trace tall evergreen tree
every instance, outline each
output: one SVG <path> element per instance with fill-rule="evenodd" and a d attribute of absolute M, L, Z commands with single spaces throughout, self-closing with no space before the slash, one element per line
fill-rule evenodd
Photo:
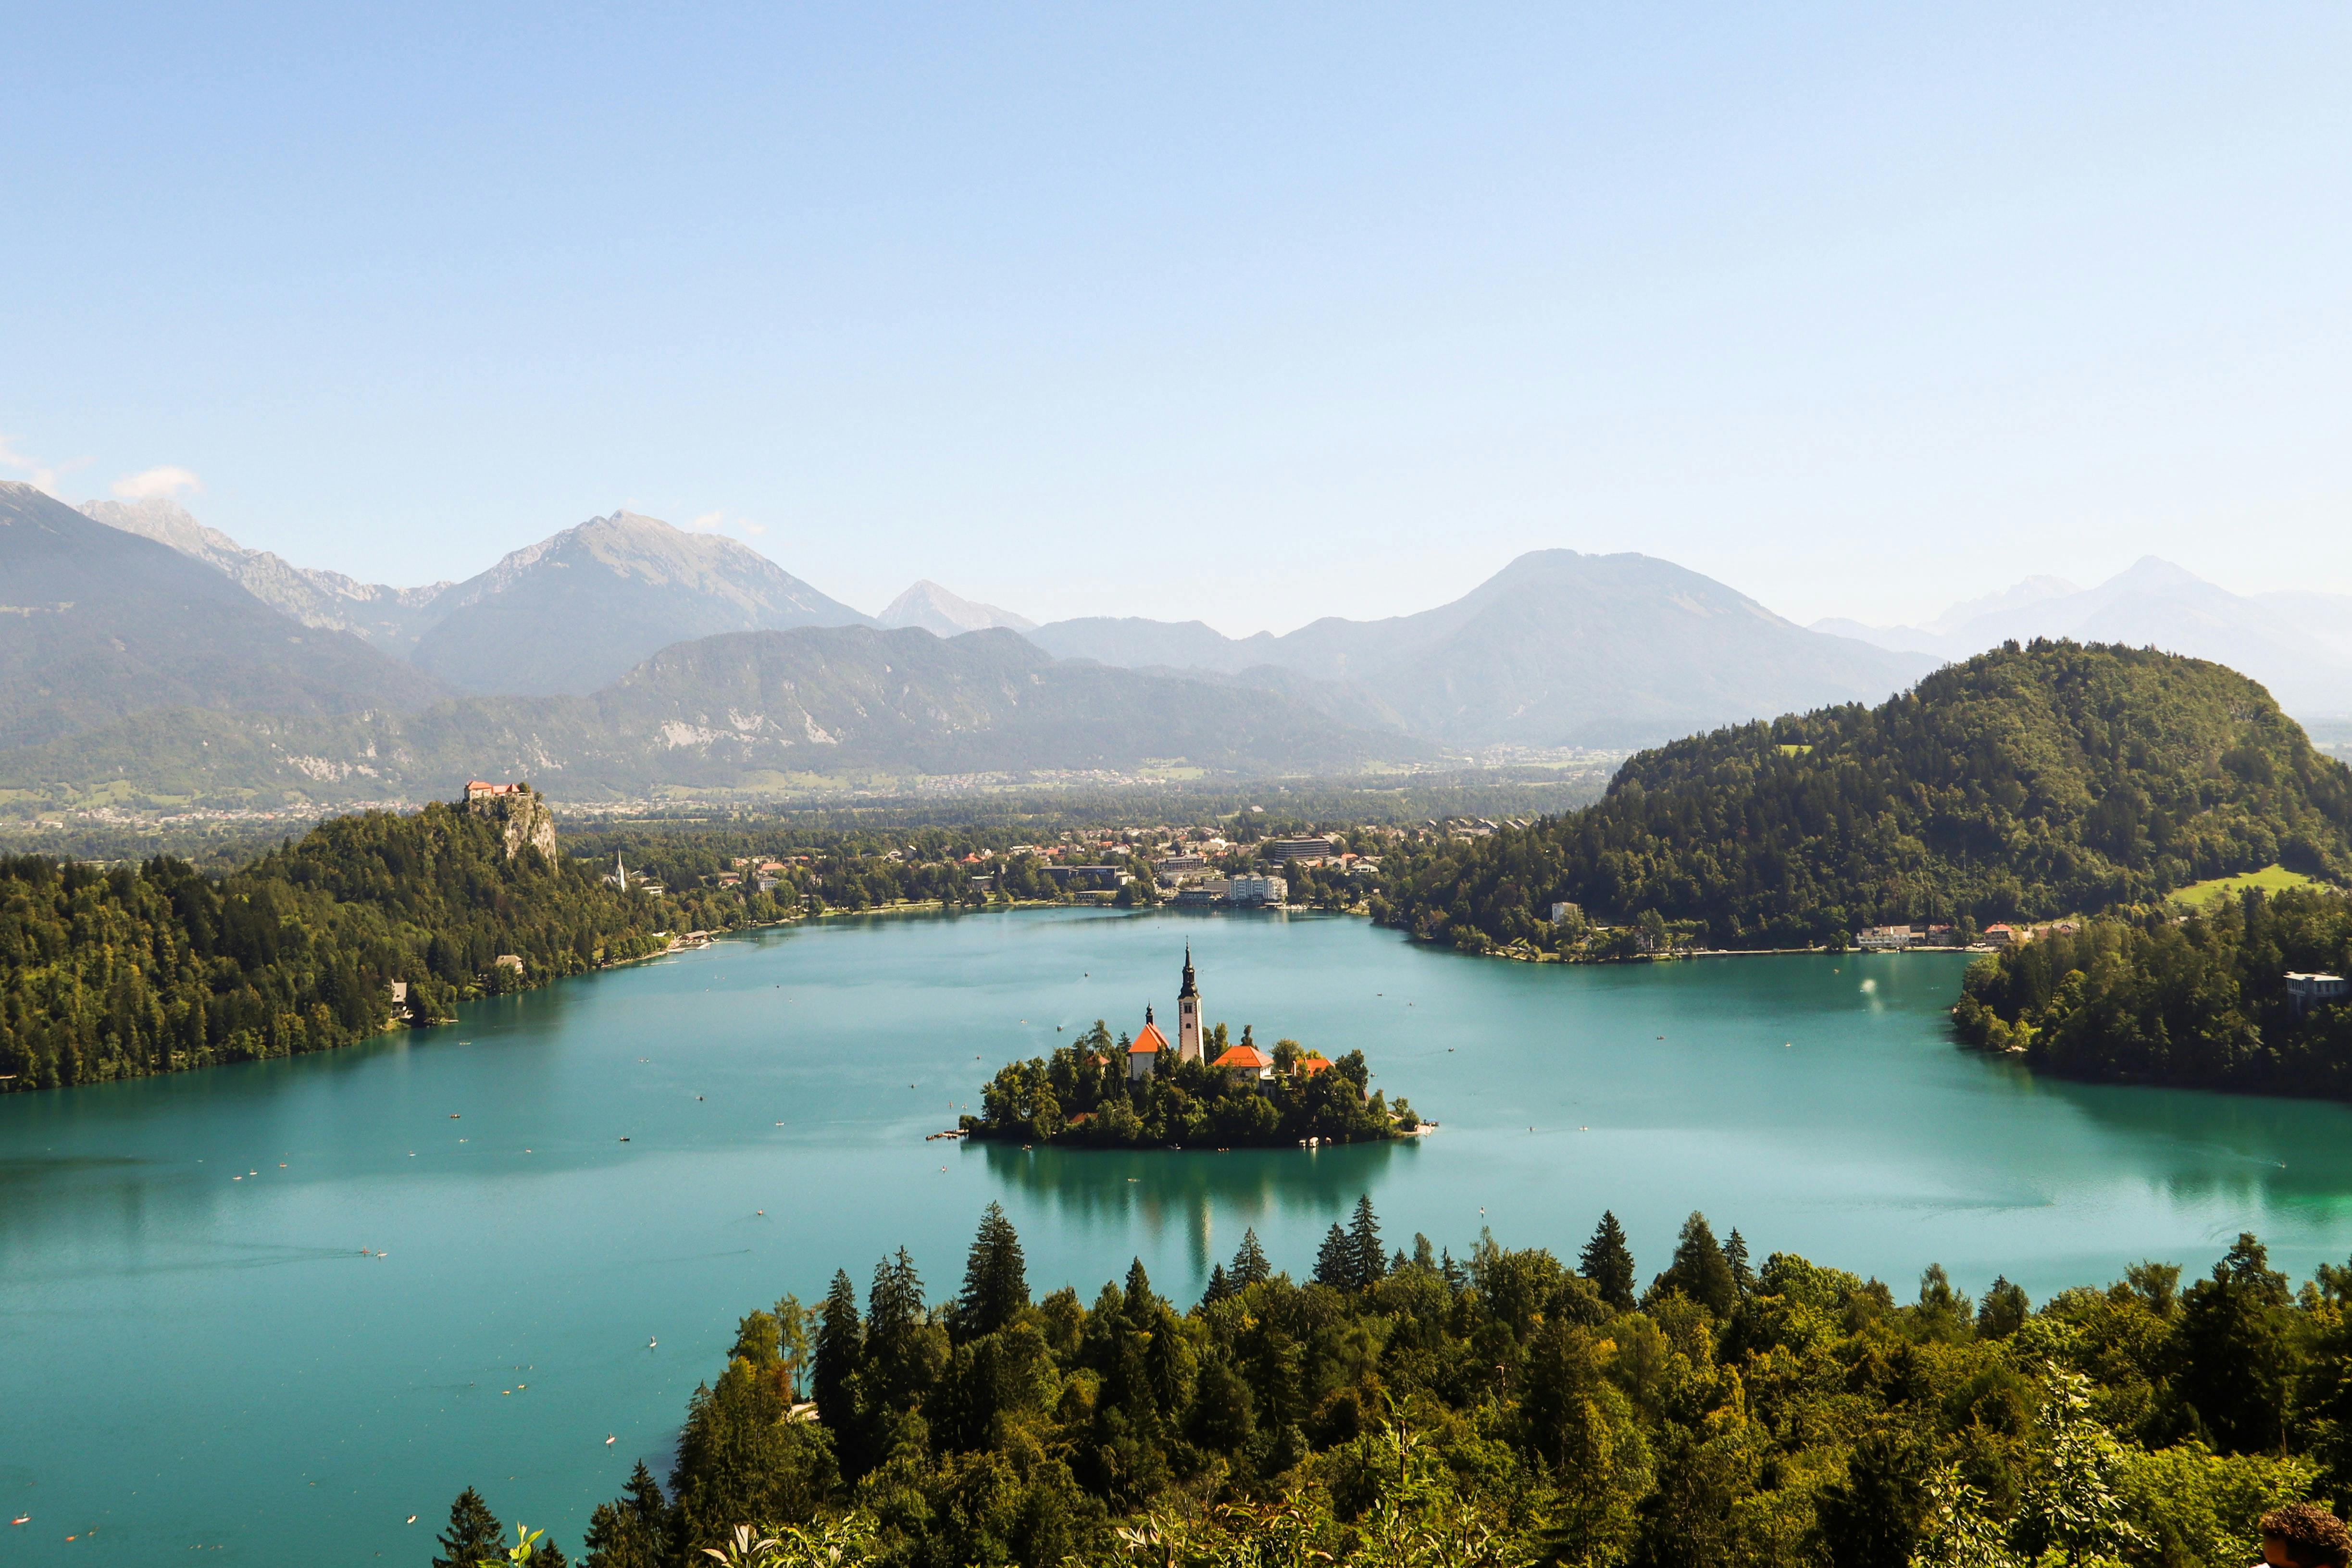
<path fill-rule="evenodd" d="M 959 1338 L 968 1339 L 992 1332 L 1010 1323 L 1017 1313 L 1030 1304 L 1024 1254 L 1017 1234 L 998 1203 L 992 1201 L 985 1210 L 969 1252 L 965 1279 L 954 1315 Z"/>
<path fill-rule="evenodd" d="M 1270 1262 L 1253 1228 L 1245 1228 L 1244 1236 L 1234 1259 L 1231 1275 L 1235 1290 L 1265 1282 L 1273 1277 Z"/>
<path fill-rule="evenodd" d="M 483 1562 L 506 1559 L 503 1528 L 476 1489 L 468 1486 L 453 1500 L 448 1529 L 437 1538 L 442 1552 L 433 1559 L 432 1568 L 478 1568 Z"/>
<path fill-rule="evenodd" d="M 1223 1263 L 1214 1265 L 1202 1300 L 1204 1306 L 1212 1305 L 1228 1299 L 1235 1292 Z"/>
<path fill-rule="evenodd" d="M 911 1410 L 925 1390 L 937 1368 L 931 1342 L 939 1334 L 927 1317 L 922 1282 L 908 1253 L 902 1247 L 877 1264 L 868 1298 L 864 1372 L 867 1384 L 867 1397 L 879 1409 Z"/>
<path fill-rule="evenodd" d="M 1675 1289 L 1719 1316 L 1727 1315 L 1738 1298 L 1729 1264 L 1703 1214 L 1694 1211 L 1684 1223 L 1669 1268 L 1654 1280 L 1653 1289 L 1662 1294 Z"/>
<path fill-rule="evenodd" d="M 671 1558 L 670 1511 L 658 1484 L 641 1459 L 635 1468 L 622 1498 L 598 1505 L 593 1514 L 583 1543 L 586 1552 L 583 1568 L 659 1568 Z"/>
<path fill-rule="evenodd" d="M 1635 1264 L 1622 1226 L 1612 1211 L 1605 1211 L 1595 1232 L 1580 1254 L 1580 1272 L 1596 1287 L 1603 1301 L 1616 1310 L 1631 1310 L 1634 1305 Z"/>
<path fill-rule="evenodd" d="M 1356 1289 L 1356 1261 L 1352 1246 L 1345 1230 L 1335 1222 L 1330 1227 L 1319 1249 L 1313 1277 L 1315 1282 L 1338 1289 L 1351 1291 Z"/>
<path fill-rule="evenodd" d="M 1147 1331 L 1157 1322 L 1160 1301 L 1152 1289 L 1145 1267 L 1139 1257 L 1132 1260 L 1126 1280 L 1122 1300 L 1123 1309 L 1130 1325 L 1140 1331 Z"/>
<path fill-rule="evenodd" d="M 856 1429 L 857 1415 L 852 1393 L 854 1379 L 863 1362 L 865 1338 L 854 1286 L 845 1272 L 837 1269 L 820 1313 L 812 1373 L 812 1394 L 817 1405 L 820 1421 L 840 1435 Z"/>
<path fill-rule="evenodd" d="M 1388 1263 L 1373 1208 L 1368 1193 L 1360 1194 L 1349 1226 L 1349 1245 L 1352 1255 L 1354 1285 L 1357 1289 L 1368 1289 L 1386 1275 Z"/>
<path fill-rule="evenodd" d="M 2200 1418 L 2215 1448 L 2224 1453 L 2273 1452 L 2281 1445 L 2293 1362 L 2291 1299 L 2285 1276 L 2268 1268 L 2267 1248 L 2251 1233 L 2242 1233 L 2209 1278 L 2184 1291 L 2177 1339 L 2184 1362 L 2174 1385 Z"/>
<path fill-rule="evenodd" d="M 1752 1294 L 1755 1287 L 1756 1278 L 1749 1262 L 1748 1249 L 1739 1231 L 1735 1226 L 1725 1244 L 1724 1255 L 1738 1296 L 1743 1299 Z"/>

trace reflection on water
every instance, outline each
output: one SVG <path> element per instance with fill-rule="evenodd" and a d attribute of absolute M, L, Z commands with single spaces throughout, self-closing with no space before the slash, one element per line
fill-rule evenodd
<path fill-rule="evenodd" d="M 1474 961 L 1337 917 L 1257 919 L 1077 911 L 823 922 L 467 1007 L 459 1023 L 322 1056 L 0 1100 L 0 1409 L 40 1444 L 0 1447 L 0 1500 L 62 1529 L 8 1543 L 24 1562 L 99 1563 L 144 1564 L 217 1543 L 261 1562 L 299 1561 L 325 1538 L 350 1559 L 423 1560 L 408 1513 L 433 1520 L 464 1485 L 570 1541 L 642 1455 L 659 1468 L 688 1396 L 725 1352 L 740 1313 L 792 1289 L 808 1300 L 903 1244 L 938 1300 L 953 1293 L 979 1212 L 996 1199 L 1020 1227 L 1033 1286 L 1092 1291 L 1137 1257 L 1181 1300 L 1255 1227 L 1276 1268 L 1307 1273 L 1324 1229 L 1369 1192 L 1391 1247 L 1420 1232 L 1461 1256 L 1480 1231 L 1572 1258 L 1604 1207 L 1619 1215 L 1646 1279 L 1694 1207 L 1749 1241 L 1903 1283 L 1933 1259 L 1973 1290 L 2001 1272 L 2039 1296 L 2159 1257 L 2200 1271 L 2245 1227 L 2294 1272 L 2352 1253 L 2352 1113 L 2341 1107 L 2053 1082 L 1956 1048 L 1946 1016 L 1962 965 L 1947 955 L 1748 959 L 1577 969 Z M 1097 1017 L 1122 1030 L 1171 1002 L 1189 936 L 1211 1021 L 1369 1057 L 1379 1086 L 1444 1124 L 1426 1141 L 1307 1150 L 1100 1152 L 929 1142 L 1003 1060 L 1044 1055 Z M 528 1396 L 499 1396 L 530 1365 Z"/>
<path fill-rule="evenodd" d="M 1246 1227 L 1268 1233 L 1276 1221 L 1328 1223 L 1328 1216 L 1382 1184 L 1392 1161 L 1415 1157 L 1423 1139 L 1310 1149 L 1234 1149 L 1225 1152 L 1034 1148 L 991 1141 L 975 1145 L 997 1184 L 1043 1203 L 1048 1214 L 1100 1233 L 1132 1226 L 1153 1242 L 1172 1233 L 1183 1236 L 1193 1278 L 1231 1257 Z"/>

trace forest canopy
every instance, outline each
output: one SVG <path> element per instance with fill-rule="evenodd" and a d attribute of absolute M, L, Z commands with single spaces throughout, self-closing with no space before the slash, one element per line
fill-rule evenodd
<path fill-rule="evenodd" d="M 166 856 L 107 869 L 37 857 L 0 858 L 0 1071 L 2 1089 L 42 1089 L 331 1048 L 383 1031 L 394 1018 L 391 983 L 405 982 L 409 1015 L 422 1022 L 445 1018 L 460 999 L 527 986 L 661 949 L 676 914 L 667 900 L 606 886 L 598 868 L 547 855 L 526 842 L 510 853 L 506 819 L 437 802 L 415 814 L 370 813 L 332 819 L 236 871 L 215 877 Z"/>
<path fill-rule="evenodd" d="M 2070 1288 L 2038 1308 L 2004 1278 L 1972 1297 L 1934 1265 L 1906 1291 L 1781 1252 L 1754 1266 L 1744 1240 L 1691 1215 L 1666 1267 L 1642 1287 L 1621 1226 L 1606 1215 L 1575 1262 L 1481 1237 L 1461 1259 L 1419 1237 L 1390 1246 L 1367 1199 L 1328 1234 L 1308 1277 L 1277 1270 L 1252 1232 L 1190 1307 L 1163 1297 L 1139 1261 L 1087 1301 L 1068 1287 L 1034 1297 L 1014 1227 L 991 1205 L 968 1253 L 960 1290 L 935 1301 L 905 1249 L 879 1260 L 864 1297 L 845 1271 L 814 1309 L 791 1297 L 745 1316 L 722 1370 L 691 1395 L 667 1488 L 643 1465 L 586 1530 L 588 1568 L 682 1568 L 713 1559 L 753 1564 L 1364 1564 L 1819 1568 L 2102 1563 L 2143 1568 L 2236 1568 L 2261 1556 L 2258 1520 L 2281 1504 L 2352 1498 L 2352 1267 L 2322 1266 L 2298 1290 L 2247 1234 L 2201 1279 L 2149 1261 L 2110 1286 Z M 457 1500 L 441 1563 L 497 1534 L 497 1521 L 472 1490 Z"/>
<path fill-rule="evenodd" d="M 1840 944 L 1859 926 L 1918 921 L 1990 923 L 2147 902 L 2193 882 L 2273 865 L 2338 882 L 2352 869 L 2352 769 L 2319 752 L 2260 685 L 2219 665 L 2149 650 L 2037 639 L 1948 667 L 1875 709 L 1851 705 L 1717 731 L 1635 755 L 1598 805 L 1475 840 L 1445 841 L 1391 858 L 1376 919 L 1468 951 L 1559 945 L 1548 916 L 1557 901 L 1626 921 L 1648 913 L 1723 948 Z"/>

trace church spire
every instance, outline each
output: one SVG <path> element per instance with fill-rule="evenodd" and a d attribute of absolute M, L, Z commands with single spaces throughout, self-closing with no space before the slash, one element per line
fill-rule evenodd
<path fill-rule="evenodd" d="M 1180 999 L 1198 996 L 1195 974 L 1188 942 L 1185 947 L 1185 957 L 1179 994 Z"/>

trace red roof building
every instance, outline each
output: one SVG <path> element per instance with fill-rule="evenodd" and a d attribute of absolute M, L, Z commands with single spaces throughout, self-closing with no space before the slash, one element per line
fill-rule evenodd
<path fill-rule="evenodd" d="M 1311 1054 L 1301 1058 L 1295 1064 L 1294 1072 L 1302 1077 L 1310 1077 L 1329 1069 L 1333 1065 L 1330 1060 L 1318 1054 Z"/>
<path fill-rule="evenodd" d="M 1215 1069 L 1228 1072 L 1236 1081 L 1270 1085 L 1273 1076 L 1273 1065 L 1270 1058 L 1254 1046 L 1235 1045 L 1223 1052 L 1212 1065 Z"/>
<path fill-rule="evenodd" d="M 1152 1019 L 1151 1010 L 1148 1005 L 1146 1022 L 1129 1047 L 1128 1075 L 1129 1081 L 1137 1081 L 1153 1071 L 1159 1052 L 1168 1048 L 1168 1042 Z"/>

